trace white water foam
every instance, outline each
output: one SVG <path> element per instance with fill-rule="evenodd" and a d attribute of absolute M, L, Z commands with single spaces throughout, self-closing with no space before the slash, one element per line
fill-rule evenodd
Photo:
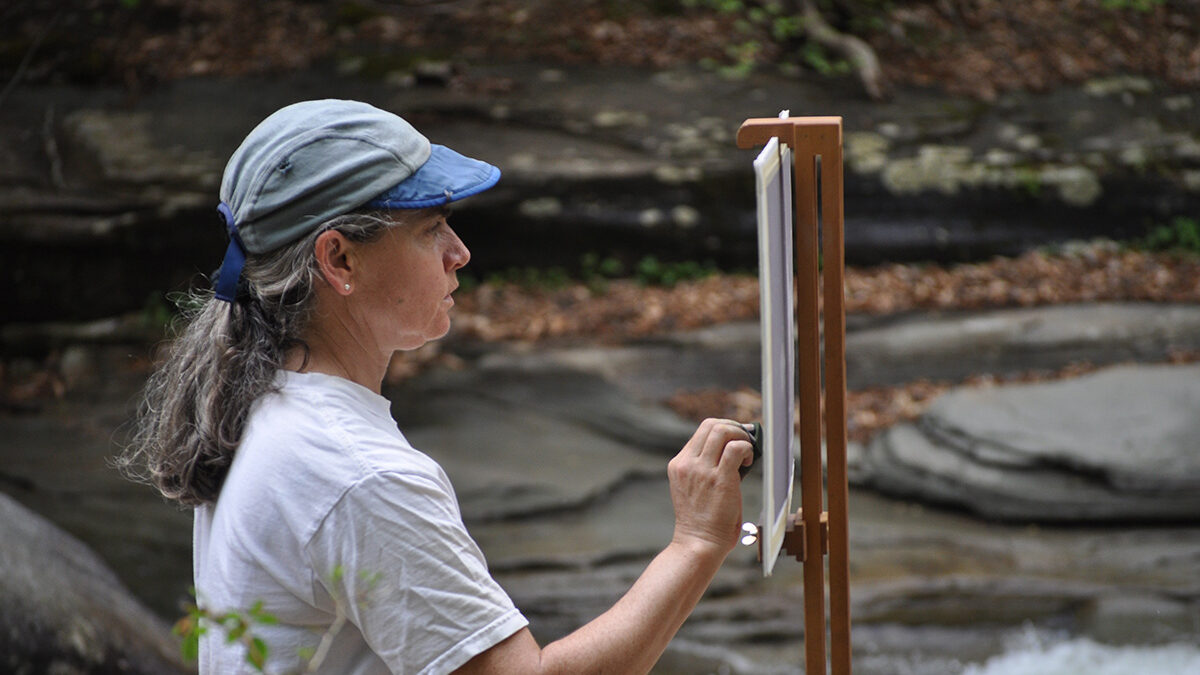
<path fill-rule="evenodd" d="M 1200 675 L 1200 646 L 1180 643 L 1151 646 L 1115 646 L 1098 643 L 1087 638 L 1078 638 L 1051 642 L 1033 631 L 1025 631 L 1006 652 L 990 659 L 983 664 L 967 666 L 962 675 Z"/>

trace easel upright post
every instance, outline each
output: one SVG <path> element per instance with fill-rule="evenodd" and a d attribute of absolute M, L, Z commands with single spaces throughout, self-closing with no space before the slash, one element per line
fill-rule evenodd
<path fill-rule="evenodd" d="M 842 171 L 842 121 L 840 117 L 750 119 L 744 122 L 737 135 L 738 147 L 748 148 L 764 144 L 773 136 L 792 149 L 794 165 L 797 355 L 796 361 L 801 425 L 800 434 L 801 509 L 795 517 L 803 527 L 803 567 L 805 618 L 805 665 L 808 674 L 826 673 L 825 642 L 826 632 L 824 555 L 829 554 L 830 616 L 830 659 L 833 675 L 851 675 L 848 563 L 848 517 L 847 508 L 844 271 L 844 221 Z M 824 284 L 825 351 L 825 416 L 821 416 L 821 339 L 819 298 L 822 276 Z M 822 420 L 827 451 L 829 511 L 823 509 L 822 470 Z"/>
<path fill-rule="evenodd" d="M 843 185 L 842 126 L 837 124 L 835 138 L 825 138 L 821 153 L 822 217 L 824 276 L 825 380 L 825 420 L 827 467 L 826 489 L 828 494 L 829 536 L 830 633 L 832 673 L 848 675 L 851 671 L 850 642 L 848 486 L 846 447 L 847 443 L 844 264 L 844 192 Z"/>
<path fill-rule="evenodd" d="M 792 125 L 792 139 L 780 139 L 792 148 L 794 165 L 795 235 L 796 315 L 797 355 L 796 361 L 800 425 L 800 517 L 805 525 L 806 549 L 809 553 L 803 562 L 806 672 L 825 672 L 825 656 L 824 555 L 820 517 L 823 510 L 821 438 L 821 378 L 819 296 L 819 251 L 817 169 L 817 156 L 811 152 L 811 129 Z"/>

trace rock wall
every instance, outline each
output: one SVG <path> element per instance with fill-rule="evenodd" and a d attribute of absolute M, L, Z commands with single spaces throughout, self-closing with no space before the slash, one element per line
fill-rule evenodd
<path fill-rule="evenodd" d="M 1200 94 L 1170 91 L 1144 79 L 1115 79 L 1038 95 L 1012 93 L 990 104 L 918 91 L 902 91 L 889 103 L 875 104 L 829 86 L 766 75 L 731 80 L 690 68 L 657 72 L 596 68 L 565 70 L 498 64 L 471 71 L 474 83 L 504 81 L 512 85 L 485 96 L 467 87 L 406 87 L 354 79 L 316 70 L 270 80 L 186 80 L 148 92 L 132 103 L 118 91 L 41 87 L 27 89 L 0 113 L 0 240 L 16 263 L 1 270 L 3 316 L 22 321 L 95 318 L 140 308 L 154 295 L 183 286 L 218 266 L 225 235 L 214 214 L 222 164 L 247 131 L 272 110 L 297 99 L 329 96 L 364 99 L 408 117 L 432 139 L 493 162 L 505 172 L 500 188 L 465 203 L 455 225 L 476 254 L 470 269 L 477 274 L 514 266 L 576 266 L 586 253 L 635 261 L 646 255 L 714 262 L 728 269 L 756 267 L 751 152 L 737 149 L 732 139 L 740 122 L 790 108 L 793 115 L 838 114 L 845 118 L 847 257 L 853 263 L 911 260 L 956 260 L 1014 253 L 1049 242 L 1100 236 L 1131 237 L 1174 216 L 1200 213 Z"/>

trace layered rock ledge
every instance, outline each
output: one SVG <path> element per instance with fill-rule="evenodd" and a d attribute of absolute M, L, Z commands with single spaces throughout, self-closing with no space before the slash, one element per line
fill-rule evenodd
<path fill-rule="evenodd" d="M 862 453 L 859 481 L 885 493 L 961 507 L 993 519 L 1051 522 L 1166 521 L 1195 522 L 1200 512 L 1200 420 L 1195 413 L 1200 404 L 1200 366 L 1123 366 L 1067 381 L 956 390 L 938 399 L 917 423 L 897 426 L 878 436 Z"/>
<path fill-rule="evenodd" d="M 576 267 L 585 253 L 636 261 L 645 255 L 712 262 L 727 268 L 755 267 L 752 152 L 736 148 L 732 137 L 743 119 L 775 115 L 783 107 L 798 115 L 837 114 L 845 118 L 846 253 L 852 262 L 967 259 L 1020 252 L 1045 243 L 1082 238 L 1139 236 L 1146 226 L 1200 210 L 1200 137 L 1196 134 L 1200 96 L 1139 80 L 1114 80 L 1042 94 L 1008 93 L 992 104 L 915 90 L 900 91 L 892 102 L 878 104 L 822 83 L 758 74 L 739 81 L 687 68 L 657 72 L 604 68 L 555 69 L 521 64 L 496 64 L 471 70 L 472 83 L 507 82 L 510 86 L 483 97 L 473 88 L 403 87 L 316 70 L 268 80 L 186 80 L 145 93 L 134 105 L 117 90 L 31 87 L 0 112 L 0 240 L 15 259 L 41 263 L 11 266 L 0 277 L 9 292 L 3 312 L 14 320 L 92 319 L 142 307 L 148 295 L 172 290 L 217 267 L 225 235 L 214 214 L 222 165 L 244 134 L 273 109 L 304 98 L 338 97 L 364 99 L 405 115 L 433 139 L 501 166 L 506 178 L 497 189 L 466 203 L 455 224 L 469 245 L 488 254 L 472 262 L 475 273 L 528 265 Z"/>

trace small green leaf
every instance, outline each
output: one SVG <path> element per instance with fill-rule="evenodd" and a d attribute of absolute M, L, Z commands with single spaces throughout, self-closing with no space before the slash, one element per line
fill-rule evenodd
<path fill-rule="evenodd" d="M 185 635 L 181 643 L 180 652 L 184 660 L 190 661 L 198 659 L 199 645 L 199 639 L 201 635 L 201 631 L 194 631 Z"/>
<path fill-rule="evenodd" d="M 262 671 L 264 667 L 268 652 L 267 644 L 261 638 L 255 637 L 250 640 L 247 653 L 247 662 L 254 666 L 257 670 Z"/>
<path fill-rule="evenodd" d="M 265 612 L 260 612 L 253 617 L 259 623 L 265 625 L 274 625 L 278 624 L 278 619 L 275 615 Z"/>

